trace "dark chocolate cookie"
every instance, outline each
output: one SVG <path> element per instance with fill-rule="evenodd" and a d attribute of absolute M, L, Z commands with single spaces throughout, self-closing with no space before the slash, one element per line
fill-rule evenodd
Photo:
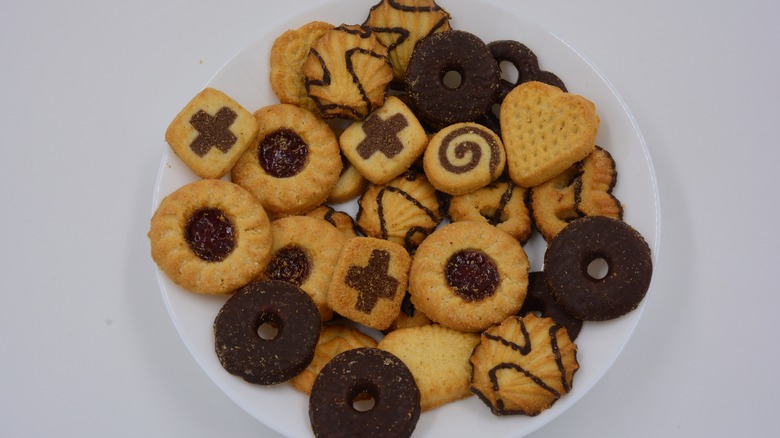
<path fill-rule="evenodd" d="M 415 428 L 421 412 L 420 393 L 411 371 L 399 358 L 388 352 L 375 348 L 357 348 L 342 353 L 334 357 L 321 371 L 312 388 L 309 404 L 309 415 L 313 431 L 316 437 L 348 437 L 357 436 L 410 437 Z M 363 403 L 363 408 L 356 408 L 355 403 Z"/>
<path fill-rule="evenodd" d="M 518 316 L 523 316 L 529 313 L 538 313 L 542 317 L 547 317 L 551 318 L 566 329 L 571 340 L 574 341 L 577 337 L 584 321 L 571 315 L 556 304 L 549 292 L 546 285 L 544 272 L 538 271 L 528 273 L 528 288 L 523 305 L 518 313 Z"/>
<path fill-rule="evenodd" d="M 652 274 L 652 261 L 650 248 L 640 233 L 621 220 L 600 216 L 588 216 L 573 221 L 554 237 L 547 248 L 544 259 L 545 280 L 550 293 L 558 305 L 574 316 L 584 320 L 601 321 L 617 318 L 635 309 L 644 297 L 649 287 Z M 590 273 L 591 264 L 600 260 L 606 264 L 607 272 L 603 275 Z"/>
<path fill-rule="evenodd" d="M 468 32 L 457 30 L 449 30 L 433 34 L 421 40 L 417 45 L 409 61 L 405 83 L 410 100 L 419 117 L 436 129 L 456 123 L 473 121 L 485 114 L 493 102 L 500 77 L 500 71 L 498 66 L 486 44 L 478 37 Z M 451 75 L 457 79 L 450 81 Z"/>
<path fill-rule="evenodd" d="M 223 305 L 214 322 L 215 350 L 222 366 L 230 373 L 238 376 L 251 383 L 265 385 L 271 385 L 287 381 L 305 369 L 313 358 L 321 327 L 320 314 L 312 298 L 300 288 L 287 282 L 276 280 L 253 282 L 240 289 Z M 265 338 L 258 331 L 269 325 L 271 337 Z"/>
<path fill-rule="evenodd" d="M 517 78 L 514 82 L 502 78 L 499 83 L 498 91 L 496 97 L 496 101 L 500 103 L 503 99 L 513 88 L 522 83 L 530 81 L 537 81 L 558 87 L 563 91 L 567 91 L 563 81 L 556 75 L 550 72 L 541 70 L 539 66 L 537 57 L 533 51 L 523 44 L 519 42 L 510 40 L 500 40 L 489 43 L 488 47 L 495 60 L 500 66 L 502 62 L 509 62 L 517 71 Z"/>

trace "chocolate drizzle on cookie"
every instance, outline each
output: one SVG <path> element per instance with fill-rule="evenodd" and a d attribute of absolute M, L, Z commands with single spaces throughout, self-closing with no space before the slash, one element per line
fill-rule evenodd
<path fill-rule="evenodd" d="M 389 117 L 385 120 L 377 115 L 372 115 L 363 123 L 362 128 L 366 136 L 358 145 L 356 149 L 359 155 L 364 159 L 369 159 L 375 152 L 380 152 L 388 158 L 392 158 L 397 155 L 403 150 L 404 146 L 398 135 L 401 131 L 409 125 L 408 121 L 403 114 L 398 113 Z"/>
<path fill-rule="evenodd" d="M 205 156 L 211 148 L 215 148 L 225 153 L 229 151 L 236 142 L 237 138 L 229 129 L 238 116 L 236 112 L 227 107 L 221 107 L 214 117 L 203 110 L 197 111 L 190 119 L 190 123 L 198 132 L 198 136 L 194 139 L 190 145 L 191 150 L 197 155 L 201 157 Z"/>
<path fill-rule="evenodd" d="M 235 227 L 224 212 L 216 208 L 203 208 L 195 211 L 188 219 L 185 228 L 185 239 L 190 249 L 202 259 L 211 262 L 218 262 L 223 260 L 234 250 L 236 243 Z"/>
<path fill-rule="evenodd" d="M 457 129 L 451 132 L 442 140 L 439 152 L 439 160 L 443 168 L 452 173 L 457 174 L 462 174 L 470 171 L 474 169 L 479 165 L 482 155 L 482 148 L 480 144 L 469 140 L 460 140 L 459 137 L 471 134 L 476 135 L 483 139 L 490 150 L 489 167 L 491 175 L 495 172 L 501 161 L 500 147 L 493 137 L 488 133 L 470 126 L 466 126 Z M 461 165 L 457 165 L 451 162 L 448 156 L 448 151 L 454 147 L 455 158 L 462 159 L 470 154 L 470 160 L 466 163 Z"/>
<path fill-rule="evenodd" d="M 410 202 L 417 208 L 424 212 L 434 223 L 432 227 L 415 226 L 410 228 L 406 233 L 404 239 L 404 247 L 411 252 L 419 243 L 415 243 L 414 237 L 419 234 L 424 237 L 431 233 L 436 226 L 441 220 L 438 214 L 421 203 L 407 192 L 397 187 L 391 186 L 384 186 L 379 191 L 376 198 L 377 208 L 377 213 L 379 218 L 381 237 L 383 239 L 388 239 L 389 234 L 388 232 L 384 210 L 384 197 L 387 192 L 398 194 Z"/>
<path fill-rule="evenodd" d="M 370 256 L 367 265 L 363 267 L 359 266 L 351 266 L 348 271 L 345 280 L 345 284 L 356 289 L 359 293 L 355 309 L 368 314 L 372 311 L 379 298 L 392 299 L 395 295 L 397 289 L 399 285 L 399 281 L 388 274 L 391 256 L 388 251 L 374 249 Z"/>

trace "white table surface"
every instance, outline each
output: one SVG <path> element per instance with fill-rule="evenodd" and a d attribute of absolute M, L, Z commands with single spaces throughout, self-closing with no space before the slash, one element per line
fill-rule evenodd
<path fill-rule="evenodd" d="M 162 153 L 164 130 L 174 115 L 234 53 L 267 25 L 314 2 L 139 0 L 117 4 L 95 0 L 71 2 L 0 2 L 0 292 L 0 437 L 278 436 L 230 401 L 200 369 L 179 338 L 159 292 L 147 238 L 153 188 Z M 661 250 L 651 293 L 634 336 L 605 377 L 571 409 L 531 436 L 536 437 L 766 436 L 780 427 L 776 412 L 778 346 L 776 322 L 780 299 L 777 221 L 780 216 L 777 170 L 780 159 L 780 3 L 771 0 L 626 2 L 618 0 L 504 0 L 505 5 L 536 21 L 581 51 L 609 78 L 631 109 L 645 137 L 657 173 L 662 211 Z"/>

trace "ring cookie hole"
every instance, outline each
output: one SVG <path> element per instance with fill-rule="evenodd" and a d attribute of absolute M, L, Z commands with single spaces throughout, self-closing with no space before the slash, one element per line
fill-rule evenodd
<path fill-rule="evenodd" d="M 456 67 L 449 67 L 444 69 L 441 78 L 442 82 L 447 89 L 454 90 L 458 89 L 463 83 L 463 77 L 461 71 Z"/>
<path fill-rule="evenodd" d="M 352 393 L 350 400 L 350 404 L 355 411 L 362 412 L 367 412 L 372 410 L 376 405 L 378 394 L 378 390 L 370 384 L 365 384 L 356 386 Z"/>
<path fill-rule="evenodd" d="M 501 73 L 501 78 L 513 84 L 516 84 L 519 78 L 519 72 L 516 66 L 512 62 L 508 61 L 500 61 L 499 66 Z"/>
<path fill-rule="evenodd" d="M 608 261 L 602 257 L 597 255 L 590 259 L 586 266 L 586 272 L 589 277 L 593 280 L 597 281 L 605 279 L 610 273 L 610 269 Z"/>
<path fill-rule="evenodd" d="M 257 324 L 257 333 L 260 339 L 267 341 L 272 341 L 278 337 L 282 326 L 274 315 L 264 314 L 260 318 Z"/>

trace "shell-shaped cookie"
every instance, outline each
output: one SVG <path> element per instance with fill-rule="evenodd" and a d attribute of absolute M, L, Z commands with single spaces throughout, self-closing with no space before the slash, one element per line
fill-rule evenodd
<path fill-rule="evenodd" d="M 326 118 L 344 118 L 362 120 L 383 103 L 388 85 L 394 75 L 387 54 L 387 49 L 371 31 L 355 25 L 342 25 L 324 33 L 313 45 L 303 67 L 307 93 L 314 101 L 322 116 Z"/>
<path fill-rule="evenodd" d="M 388 47 L 388 53 L 397 80 L 403 81 L 408 63 L 417 42 L 432 33 L 450 29 L 449 20 L 451 15 L 432 0 L 384 0 L 372 7 L 363 26 L 371 29 L 383 44 Z"/>
<path fill-rule="evenodd" d="M 436 191 L 423 174 L 414 170 L 410 170 L 384 185 L 371 184 L 359 200 L 359 211 L 355 222 L 362 232 L 368 236 L 389 240 L 404 246 L 407 250 L 412 251 L 421 243 L 423 239 L 435 229 L 441 221 L 440 204 Z"/>
<path fill-rule="evenodd" d="M 566 330 L 549 318 L 542 318 L 530 314 L 522 318 L 513 316 L 484 332 L 479 345 L 475 348 L 470 360 L 473 368 L 471 389 L 489 406 L 495 415 L 521 414 L 531 416 L 538 415 L 572 389 L 574 373 L 580 368 L 576 358 L 577 346 L 570 340 Z"/>

